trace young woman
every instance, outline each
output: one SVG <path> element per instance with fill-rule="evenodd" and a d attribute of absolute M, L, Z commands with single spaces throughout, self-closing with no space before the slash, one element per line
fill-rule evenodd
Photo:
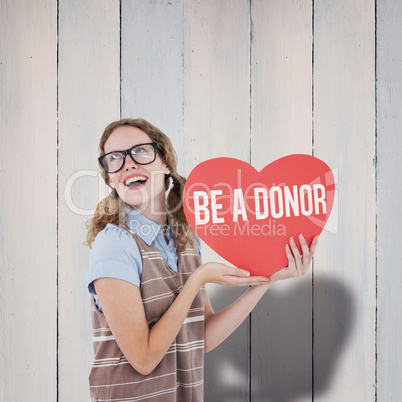
<path fill-rule="evenodd" d="M 215 348 L 239 326 L 270 286 L 278 280 L 304 275 L 308 270 L 317 242 L 315 237 L 310 249 L 300 234 L 299 239 L 302 246 L 301 254 L 292 238 L 286 248 L 289 266 L 268 277 L 250 276 L 249 272 L 217 263 L 201 263 L 198 242 L 186 221 L 182 206 L 182 192 L 185 180 L 176 173 L 177 162 L 176 155 L 168 137 L 151 124 L 141 119 L 126 119 L 112 123 L 106 128 L 100 141 L 100 164 L 103 177 L 112 190 L 110 195 L 98 205 L 94 218 L 89 221 L 88 244 L 92 247 L 87 281 L 89 290 L 93 295 L 92 305 L 93 336 L 95 357 L 90 376 L 90 393 L 93 401 L 199 401 L 203 401 L 203 354 Z M 245 293 L 231 305 L 218 313 L 213 312 L 205 287 L 205 283 L 216 283 L 228 286 L 249 286 Z M 171 187 L 166 198 L 165 193 Z"/>

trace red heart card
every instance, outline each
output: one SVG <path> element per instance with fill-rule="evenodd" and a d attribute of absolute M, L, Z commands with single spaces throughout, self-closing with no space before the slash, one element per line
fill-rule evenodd
<path fill-rule="evenodd" d="M 285 251 L 285 244 L 289 242 L 289 238 L 293 236 L 300 247 L 297 237 L 302 232 L 309 246 L 314 236 L 319 235 L 327 222 L 333 205 L 335 189 L 334 178 L 331 170 L 326 163 L 310 155 L 296 154 L 281 158 L 268 165 L 259 172 L 249 164 L 240 160 L 229 158 L 218 158 L 205 161 L 196 166 L 187 178 L 184 193 L 184 212 L 189 223 L 197 235 L 222 257 L 236 266 L 248 270 L 253 275 L 269 275 L 286 266 L 288 262 Z"/>

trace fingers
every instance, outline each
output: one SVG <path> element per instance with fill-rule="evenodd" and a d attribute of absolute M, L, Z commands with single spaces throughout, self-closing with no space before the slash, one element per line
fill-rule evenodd
<path fill-rule="evenodd" d="M 223 280 L 228 282 L 234 286 L 242 286 L 251 285 L 249 286 L 265 283 L 269 283 L 269 278 L 262 276 L 251 276 L 250 272 L 243 269 L 236 268 L 236 267 L 225 266 L 225 271 L 223 274 Z"/>
<path fill-rule="evenodd" d="M 251 276 L 248 278 L 244 278 L 233 276 L 225 276 L 225 277 L 220 283 L 224 285 L 231 286 L 252 286 L 264 284 L 269 284 L 270 282 L 269 278 L 268 277 L 260 276 Z"/>
<path fill-rule="evenodd" d="M 300 269 L 302 262 L 302 258 L 297 245 L 293 237 L 291 237 L 290 240 L 290 244 L 291 250 L 295 260 L 295 264 L 297 269 Z"/>
<path fill-rule="evenodd" d="M 207 276 L 203 283 L 207 283 L 207 282 L 220 284 L 228 286 L 249 286 L 253 285 L 266 284 L 271 282 L 267 277 L 263 276 L 251 276 L 249 272 L 245 270 L 234 267 L 228 266 L 224 264 L 216 263 L 208 263 L 204 265 L 204 271 Z"/>
<path fill-rule="evenodd" d="M 288 244 L 285 245 L 285 250 L 288 260 L 288 267 L 291 269 L 295 268 L 295 260 Z"/>
<path fill-rule="evenodd" d="M 310 251 L 306 241 L 304 238 L 305 237 L 301 234 L 300 233 L 298 237 L 302 249 L 303 257 L 305 256 L 309 256 L 310 255 Z"/>
<path fill-rule="evenodd" d="M 240 277 L 250 277 L 250 272 L 246 270 L 228 266 L 224 265 L 223 264 L 224 269 L 224 273 L 222 274 L 226 275 Z"/>
<path fill-rule="evenodd" d="M 309 267 L 318 242 L 318 236 L 314 237 L 310 249 L 304 237 L 301 233 L 298 237 L 300 243 L 302 255 L 293 237 L 289 238 L 289 244 L 286 245 L 285 249 L 288 261 L 289 276 L 294 276 L 305 275 L 307 272 Z"/>
<path fill-rule="evenodd" d="M 319 236 L 315 236 L 313 239 L 310 249 L 311 256 L 313 256 L 314 253 L 317 245 L 318 244 L 318 240 Z"/>
<path fill-rule="evenodd" d="M 302 250 L 303 254 L 302 259 L 302 264 L 300 268 L 301 272 L 302 275 L 306 274 L 310 264 L 312 256 L 309 248 L 306 241 L 301 233 L 299 236 L 299 240 Z"/>
<path fill-rule="evenodd" d="M 287 277 L 296 277 L 301 275 L 303 271 L 302 257 L 300 253 L 296 243 L 292 236 L 289 240 L 290 247 L 288 244 L 286 250 L 288 261 L 288 266 L 284 271 Z"/>

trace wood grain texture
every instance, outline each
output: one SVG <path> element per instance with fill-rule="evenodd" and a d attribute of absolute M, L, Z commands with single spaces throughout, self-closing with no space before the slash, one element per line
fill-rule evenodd
<path fill-rule="evenodd" d="M 93 0 L 85 2 L 77 0 L 60 0 L 59 5 L 60 26 L 59 31 L 59 194 L 58 212 L 59 241 L 58 248 L 59 272 L 59 363 L 58 367 L 59 383 L 59 401 L 89 401 L 88 377 L 93 355 L 90 309 L 90 298 L 85 281 L 89 260 L 89 248 L 82 245 L 86 238 L 86 229 L 83 223 L 90 218 L 90 210 L 95 208 L 99 201 L 98 194 L 98 178 L 90 175 L 98 171 L 97 161 L 99 140 L 106 125 L 119 118 L 120 90 L 120 71 L 119 0 Z M 72 203 L 67 204 L 66 199 L 71 199 Z"/>
<path fill-rule="evenodd" d="M 339 169 L 339 189 L 338 233 L 321 236 L 315 260 L 314 299 L 314 338 L 313 342 L 314 376 L 314 400 L 327 402 L 344 400 L 365 401 L 374 400 L 375 388 L 375 330 L 376 289 L 375 254 L 375 169 L 373 163 L 375 152 L 375 16 L 374 1 L 359 0 L 334 2 L 314 1 L 314 154 L 327 162 L 330 167 Z"/>
<path fill-rule="evenodd" d="M 289 2 L 270 2 L 253 0 L 252 5 L 252 75 L 251 88 L 252 92 L 251 105 L 252 114 L 251 123 L 251 163 L 259 170 L 280 157 L 295 153 L 311 154 L 312 132 L 312 44 L 311 1 Z M 312 278 L 311 271 L 306 277 L 292 281 L 275 283 L 253 311 L 251 317 L 251 401 L 297 401 L 311 400 L 312 382 L 311 349 L 312 315 L 311 284 Z M 271 219 L 271 228 L 275 232 L 275 220 Z"/>
<path fill-rule="evenodd" d="M 122 17 L 121 35 L 122 39 L 121 50 L 121 75 L 122 117 L 144 118 L 159 128 L 169 136 L 179 157 L 179 172 L 183 170 L 183 107 L 183 0 L 161 1 L 139 1 L 123 0 L 121 9 Z"/>
<path fill-rule="evenodd" d="M 401 163 L 398 152 L 401 148 L 402 6 L 398 0 L 311 1 L 299 0 L 270 1 L 258 0 L 58 0 L 2 0 L 0 8 L 0 401 L 88 402 L 88 375 L 93 356 L 88 292 L 85 286 L 89 249 L 80 245 L 86 238 L 85 222 L 105 191 L 97 176 L 97 146 L 104 126 L 120 117 L 145 117 L 169 135 L 179 155 L 179 172 L 187 176 L 195 165 L 212 157 L 225 156 L 243 159 L 259 169 L 275 159 L 291 153 L 313 153 L 333 167 L 338 176 L 335 230 L 322 232 L 313 269 L 304 279 L 275 284 L 245 323 L 226 342 L 206 356 L 205 401 L 217 401 L 391 401 L 400 399 L 401 347 L 401 263 Z M 245 290 L 207 286 L 215 309 L 221 310 Z M 203 261 L 224 261 L 203 244 Z M 375 107 L 375 82 L 377 86 L 377 115 Z"/>
<path fill-rule="evenodd" d="M 238 0 L 234 1 L 226 0 L 217 2 L 211 1 L 186 1 L 184 11 L 185 24 L 184 29 L 184 43 L 185 47 L 184 70 L 185 154 L 185 164 L 184 169 L 186 176 L 199 162 L 215 157 L 226 156 L 249 161 L 250 137 L 249 119 L 250 99 L 249 77 L 250 73 L 249 57 L 250 49 L 250 23 L 248 2 Z"/>
<path fill-rule="evenodd" d="M 194 166 L 204 160 L 220 156 L 228 156 L 249 161 L 250 137 L 250 107 L 249 100 L 250 86 L 249 82 L 250 72 L 249 60 L 250 48 L 250 22 L 249 5 L 247 1 L 236 0 L 210 1 L 184 1 L 184 128 L 185 132 L 184 145 L 184 171 L 187 176 Z M 215 350 L 206 355 L 205 376 L 205 401 L 248 401 L 249 380 L 248 375 L 248 319 L 234 334 Z M 242 288 L 235 289 L 220 286 L 208 286 L 213 308 L 218 311 L 228 305 L 246 289 Z M 203 261 L 224 261 L 203 244 Z"/>
<path fill-rule="evenodd" d="M 1 1 L 0 6 L 0 97 L 1 101 L 0 114 L 0 280 L 0 401 L 55 401 L 57 397 L 57 234 L 56 230 L 57 194 L 57 10 L 56 1 L 29 2 L 23 1 Z"/>
<path fill-rule="evenodd" d="M 400 174 L 402 167 L 400 152 L 402 148 L 402 139 L 401 135 L 402 119 L 401 113 L 402 103 L 402 42 L 400 33 L 402 29 L 402 4 L 398 1 L 383 1 L 377 3 L 377 169 L 377 258 L 378 292 L 377 306 L 378 310 L 377 337 L 377 400 L 382 402 L 389 401 L 397 401 L 402 394 L 402 385 L 399 379 L 402 372 L 402 350 L 400 346 L 400 341 L 402 330 L 402 284 L 401 261 L 402 237 L 401 226 L 402 218 L 401 207 L 402 185 Z"/>

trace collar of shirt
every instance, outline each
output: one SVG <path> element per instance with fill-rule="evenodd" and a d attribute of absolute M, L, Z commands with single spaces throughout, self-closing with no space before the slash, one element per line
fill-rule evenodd
<path fill-rule="evenodd" d="M 152 221 L 131 207 L 127 206 L 125 209 L 128 219 L 126 224 L 128 228 L 140 237 L 148 245 L 154 244 L 155 246 L 161 254 L 169 268 L 175 271 L 178 271 L 177 264 L 178 259 L 175 247 L 173 232 L 170 226 L 168 226 L 165 234 L 168 241 L 168 243 L 166 243 L 161 226 L 158 224 Z"/>

